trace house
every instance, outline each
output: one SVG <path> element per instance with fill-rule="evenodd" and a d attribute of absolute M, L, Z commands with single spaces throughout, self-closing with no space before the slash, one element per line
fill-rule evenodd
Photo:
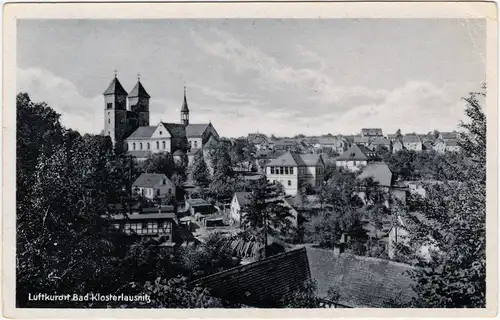
<path fill-rule="evenodd" d="M 382 138 L 383 136 L 383 134 L 382 129 L 378 128 L 362 128 L 361 131 L 361 135 L 362 137 L 373 138 Z"/>
<path fill-rule="evenodd" d="M 171 196 L 175 196 L 175 186 L 171 180 L 167 176 L 163 174 L 151 173 L 143 173 L 136 179 L 132 185 L 132 192 L 143 196 L 149 199 L 170 197 Z"/>
<path fill-rule="evenodd" d="M 372 138 L 368 137 L 358 136 L 354 136 L 353 139 L 353 144 L 364 145 L 362 146 L 368 147 Z"/>
<path fill-rule="evenodd" d="M 348 141 L 343 138 L 339 136 L 335 137 L 326 137 L 318 138 L 317 144 L 318 145 L 314 147 L 326 148 L 330 148 L 334 151 L 340 154 L 341 153 L 345 151 L 348 147 Z"/>
<path fill-rule="evenodd" d="M 258 133 L 249 133 L 247 139 L 248 143 L 252 144 L 255 146 L 256 150 L 266 150 L 270 149 L 270 143 L 268 138 L 266 135 Z"/>
<path fill-rule="evenodd" d="M 440 133 L 439 134 L 439 138 L 445 141 L 450 140 L 457 140 L 459 137 L 459 133 L 457 132 L 442 132 Z"/>
<path fill-rule="evenodd" d="M 433 150 L 439 153 L 444 153 L 446 150 L 446 143 L 442 138 L 438 138 L 434 143 L 433 148 Z"/>
<path fill-rule="evenodd" d="M 217 208 L 205 200 L 200 198 L 197 198 L 193 199 L 187 199 L 185 202 L 185 211 L 189 211 L 192 216 L 194 216 L 198 213 L 199 213 L 203 215 L 213 214 L 217 212 L 218 212 Z"/>
<path fill-rule="evenodd" d="M 238 225 L 241 223 L 242 211 L 245 207 L 250 201 L 251 192 L 235 192 L 235 193 L 231 201 L 230 209 L 230 213 L 229 215 L 233 223 Z"/>
<path fill-rule="evenodd" d="M 369 162 L 376 161 L 377 157 L 373 151 L 369 149 L 362 145 L 354 144 L 347 150 L 339 156 L 336 160 L 336 165 L 339 167 L 343 167 L 352 171 L 358 171 L 361 167 L 366 166 Z"/>
<path fill-rule="evenodd" d="M 307 247 L 307 254 L 312 279 L 316 280 L 318 296 L 323 299 L 327 298 L 329 290 L 333 289 L 337 296 L 335 303 L 338 307 L 355 308 L 380 308 L 403 307 L 410 303 L 416 295 L 412 288 L 415 283 L 407 272 L 413 270 L 412 266 L 387 260 L 353 255 L 346 253 L 339 254 L 331 250 L 311 247 Z"/>
<path fill-rule="evenodd" d="M 266 166 L 266 173 L 267 179 L 271 182 L 277 182 L 283 185 L 286 194 L 291 195 L 296 195 L 299 189 L 308 184 L 314 188 L 319 187 L 323 180 L 323 177 L 325 165 L 321 155 L 315 154 L 301 154 L 293 152 L 287 152 L 281 156 L 270 161 Z"/>
<path fill-rule="evenodd" d="M 395 153 L 404 149 L 404 146 L 402 141 L 400 140 L 402 139 L 397 139 L 393 141 L 392 146 L 392 152 Z"/>
<path fill-rule="evenodd" d="M 282 299 L 291 298 L 296 291 L 307 281 L 311 279 L 306 248 L 301 248 L 272 256 L 258 261 L 219 272 L 194 281 L 190 284 L 192 287 L 197 286 L 206 288 L 210 291 L 210 295 L 224 300 L 242 304 L 253 307 L 266 308 L 273 307 L 277 308 L 282 306 Z"/>
<path fill-rule="evenodd" d="M 460 152 L 462 148 L 461 147 L 458 143 L 458 141 L 453 139 L 450 139 L 445 141 L 445 151 L 448 152 Z"/>
<path fill-rule="evenodd" d="M 404 136 L 403 137 L 402 142 L 405 149 L 409 150 L 418 151 L 422 151 L 422 142 L 419 136 L 415 134 L 408 134 Z"/>
<path fill-rule="evenodd" d="M 140 236 L 158 240 L 162 242 L 162 246 L 173 247 L 175 244 L 174 231 L 176 223 L 176 216 L 174 212 L 165 212 L 160 209 L 152 208 L 155 213 L 127 214 L 117 214 L 110 217 L 111 222 L 113 226 L 127 234 L 136 234 Z"/>
<path fill-rule="evenodd" d="M 374 151 L 380 146 L 384 147 L 390 152 L 392 152 L 392 141 L 386 138 L 379 138 L 374 140 L 370 143 L 369 148 L 370 149 Z"/>
<path fill-rule="evenodd" d="M 297 141 L 290 139 L 280 139 L 282 140 L 277 140 L 273 141 L 273 150 L 276 151 L 292 151 L 297 148 L 299 148 L 299 143 L 298 145 Z"/>

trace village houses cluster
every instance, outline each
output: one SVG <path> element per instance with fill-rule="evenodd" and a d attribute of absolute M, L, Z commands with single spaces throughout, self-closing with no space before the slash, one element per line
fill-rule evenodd
<path fill-rule="evenodd" d="M 151 201 L 150 205 L 135 203 L 128 208 L 118 204 L 109 206 L 114 225 L 128 233 L 135 233 L 141 236 L 157 239 L 164 247 L 172 248 L 192 238 L 201 241 L 213 232 L 232 233 L 239 231 L 251 191 L 236 192 L 222 203 L 213 203 L 194 192 L 197 188 L 192 179 L 191 172 L 197 153 L 202 153 L 208 164 L 207 150 L 214 148 L 222 141 L 231 145 L 235 138 L 221 138 L 211 122 L 192 124 L 189 120 L 189 110 L 185 88 L 179 122 L 162 122 L 150 125 L 149 95 L 140 80 L 128 94 L 115 76 L 104 94 L 104 134 L 110 137 L 114 145 L 139 162 L 143 162 L 154 153 L 169 152 L 177 165 L 185 165 L 188 178 L 181 186 L 176 185 L 163 173 L 157 172 L 143 173 L 131 185 L 133 193 Z M 320 190 L 325 182 L 325 169 L 329 163 L 356 173 L 360 179 L 371 177 L 387 192 L 404 201 L 409 193 L 426 194 L 420 183 L 413 181 L 395 181 L 393 173 L 377 154 L 378 149 L 394 154 L 403 149 L 419 152 L 435 151 L 439 153 L 460 152 L 457 132 L 444 132 L 433 135 L 412 133 L 384 134 L 381 128 L 362 128 L 357 135 L 300 136 L 283 138 L 270 137 L 260 133 L 249 133 L 244 140 L 254 150 L 246 166 L 233 169 L 246 180 L 266 179 L 271 183 L 282 187 L 283 192 L 280 202 L 290 210 L 292 224 L 296 229 L 300 227 L 304 210 L 321 210 L 322 206 L 314 190 Z M 367 221 L 364 227 L 370 239 L 384 246 L 390 259 L 395 254 L 393 245 L 396 237 L 404 237 L 405 230 L 396 230 L 390 226 L 382 231 L 372 227 Z M 309 258 L 317 256 L 321 260 L 319 249 L 310 249 Z M 353 263 L 353 269 L 367 261 L 360 257 Z M 312 190 L 308 195 L 301 194 L 304 187 Z M 175 203 L 164 203 L 163 199 L 175 198 Z M 310 204 L 307 208 L 304 204 L 306 198 Z M 343 250 L 340 245 L 337 253 Z M 363 198 L 362 190 L 359 197 Z"/>

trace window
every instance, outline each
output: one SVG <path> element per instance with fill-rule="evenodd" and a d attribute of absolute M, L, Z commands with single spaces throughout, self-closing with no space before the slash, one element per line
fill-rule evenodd
<path fill-rule="evenodd" d="M 143 147 L 141 142 L 140 145 L 140 150 L 142 150 L 142 146 Z"/>
<path fill-rule="evenodd" d="M 168 194 L 171 195 L 172 193 L 172 189 L 169 188 L 168 190 Z"/>
<path fill-rule="evenodd" d="M 160 196 L 160 191 L 158 188 L 156 194 L 158 196 Z"/>
<path fill-rule="evenodd" d="M 110 131 L 108 131 L 108 135 L 111 135 Z"/>
<path fill-rule="evenodd" d="M 164 149 L 166 148 L 166 144 L 164 140 L 162 143 L 163 150 Z"/>
<path fill-rule="evenodd" d="M 166 179 L 163 179 L 163 185 L 166 185 Z"/>
<path fill-rule="evenodd" d="M 147 146 L 147 150 L 150 150 L 150 144 L 148 141 Z"/>
<path fill-rule="evenodd" d="M 136 148 L 136 144 L 134 143 L 131 145 L 133 146 L 133 150 L 137 149 Z"/>
<path fill-rule="evenodd" d="M 108 117 L 108 125 L 110 123 L 110 119 Z"/>
<path fill-rule="evenodd" d="M 162 131 L 159 131 L 159 135 L 162 135 Z"/>
<path fill-rule="evenodd" d="M 290 167 L 290 174 L 293 175 L 294 173 L 294 168 L 292 167 Z"/>
<path fill-rule="evenodd" d="M 280 167 L 280 173 L 281 175 L 284 174 L 284 167 Z"/>
<path fill-rule="evenodd" d="M 270 169 L 270 173 L 273 174 L 275 173 L 275 169 L 274 171 L 275 167 L 271 166 Z"/>
<path fill-rule="evenodd" d="M 112 109 L 112 103 L 107 103 L 107 109 Z"/>
<path fill-rule="evenodd" d="M 195 148 L 199 147 L 197 145 L 197 141 L 194 141 L 194 148 Z"/>
<path fill-rule="evenodd" d="M 291 180 L 288 180 L 288 186 L 291 186 Z"/>
<path fill-rule="evenodd" d="M 160 148 L 159 145 L 159 141 L 157 141 L 156 144 L 156 148 L 159 149 Z"/>
<path fill-rule="evenodd" d="M 283 168 L 285 169 L 285 174 L 287 174 L 288 176 L 289 170 L 288 171 L 289 167 L 288 167 Z"/>

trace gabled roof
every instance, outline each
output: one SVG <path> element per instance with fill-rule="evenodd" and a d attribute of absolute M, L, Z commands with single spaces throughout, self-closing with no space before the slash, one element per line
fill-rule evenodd
<path fill-rule="evenodd" d="M 138 81 L 128 96 L 130 98 L 139 97 L 150 98 L 150 96 L 145 89 L 140 81 Z"/>
<path fill-rule="evenodd" d="M 420 136 L 412 134 L 408 134 L 408 135 L 403 136 L 403 143 L 412 143 L 421 142 Z"/>
<path fill-rule="evenodd" d="M 373 162 L 375 163 L 370 163 L 366 165 L 363 169 L 361 173 L 358 177 L 358 179 L 363 179 L 371 177 L 376 181 L 382 186 L 392 186 L 392 173 L 387 165 L 383 162 Z"/>
<path fill-rule="evenodd" d="M 115 77 L 111 82 L 110 84 L 103 94 L 104 95 L 125 95 L 126 97 L 127 93 L 126 91 L 123 87 L 117 78 Z"/>
<path fill-rule="evenodd" d="M 206 277 L 193 282 L 192 285 L 197 285 L 208 288 L 211 295 L 225 300 L 244 304 L 256 307 L 280 307 L 279 302 L 284 298 L 288 298 L 307 281 L 311 278 L 308 262 L 307 253 L 304 247 L 299 249 L 279 254 L 248 264 L 229 269 Z"/>
<path fill-rule="evenodd" d="M 151 173 L 143 173 L 134 181 L 133 185 L 134 187 L 138 187 L 151 188 L 160 183 L 163 183 L 163 179 L 167 181 L 167 183 L 172 183 L 168 178 L 167 176 L 163 174 Z"/>
<path fill-rule="evenodd" d="M 416 283 L 405 273 L 414 268 L 408 265 L 387 260 L 352 255 L 345 253 L 336 256 L 331 250 L 307 247 L 307 254 L 312 277 L 317 283 L 318 295 L 326 298 L 328 289 L 333 286 L 340 296 L 338 303 L 351 307 L 371 307 L 375 308 L 388 307 L 394 307 L 393 302 L 406 303 L 410 302 L 416 295 L 411 286 Z"/>
<path fill-rule="evenodd" d="M 341 160 L 358 161 L 365 161 L 376 158 L 374 152 L 365 147 L 366 146 L 354 144 L 347 150 L 343 153 L 336 159 L 337 161 Z"/>
<path fill-rule="evenodd" d="M 153 134 L 157 127 L 158 126 L 140 126 L 142 127 L 138 127 L 127 139 L 150 139 Z"/>
<path fill-rule="evenodd" d="M 353 138 L 353 142 L 356 143 L 369 143 L 370 141 L 369 137 L 355 136 Z"/>
<path fill-rule="evenodd" d="M 363 128 L 361 129 L 362 135 L 367 135 L 372 136 L 376 135 L 377 136 L 382 136 L 383 134 L 382 129 L 380 128 Z"/>
<path fill-rule="evenodd" d="M 172 138 L 184 138 L 186 137 L 186 133 L 185 126 L 182 124 L 172 123 L 168 123 L 162 122 L 163 126 L 167 129 L 170 134 Z"/>
<path fill-rule="evenodd" d="M 209 125 L 209 123 L 204 123 L 206 124 L 188 124 L 185 128 L 187 138 L 188 137 L 201 137 L 208 127 Z"/>
<path fill-rule="evenodd" d="M 325 138 L 318 138 L 318 143 L 324 145 L 337 145 L 339 143 L 339 139 L 337 138 L 323 137 Z"/>
<path fill-rule="evenodd" d="M 299 156 L 301 157 L 306 166 L 314 166 L 321 162 L 322 165 L 322 158 L 320 154 L 300 154 Z"/>
<path fill-rule="evenodd" d="M 234 197 L 236 197 L 237 200 L 240 206 L 243 206 L 249 203 L 250 201 L 251 192 L 235 192 Z"/>
<path fill-rule="evenodd" d="M 390 145 L 391 143 L 391 141 L 389 139 L 382 138 L 374 140 L 371 144 L 374 145 Z"/>
<path fill-rule="evenodd" d="M 306 166 L 306 164 L 303 159 L 302 157 L 303 155 L 293 152 L 286 152 L 286 153 L 270 161 L 267 165 L 268 166 Z"/>

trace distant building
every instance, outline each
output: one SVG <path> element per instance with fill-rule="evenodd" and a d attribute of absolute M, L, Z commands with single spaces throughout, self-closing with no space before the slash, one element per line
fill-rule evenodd
<path fill-rule="evenodd" d="M 445 151 L 448 152 L 460 152 L 462 148 L 461 147 L 458 143 L 458 141 L 456 140 L 451 139 L 445 141 Z"/>
<path fill-rule="evenodd" d="M 383 134 L 382 129 L 378 128 L 362 128 L 361 132 L 361 136 L 363 137 L 372 138 L 382 138 L 383 136 Z"/>
<path fill-rule="evenodd" d="M 418 151 L 422 151 L 422 142 L 419 136 L 414 134 L 410 134 L 403 136 L 402 142 L 405 149 L 409 150 Z"/>
<path fill-rule="evenodd" d="M 287 195 L 296 195 L 299 189 L 306 184 L 308 184 L 312 187 L 319 187 L 323 180 L 325 164 L 321 155 L 315 154 L 301 154 L 293 152 L 288 152 L 283 155 L 269 162 L 266 167 L 266 173 L 267 179 L 271 182 L 279 182 L 284 188 Z"/>
<path fill-rule="evenodd" d="M 354 136 L 353 139 L 353 144 L 362 145 L 366 147 L 367 147 L 370 145 L 370 141 L 375 138 L 373 138 L 365 136 Z"/>
<path fill-rule="evenodd" d="M 392 152 L 395 153 L 404 149 L 404 147 L 403 142 L 399 139 L 397 139 L 393 141 L 392 146 Z"/>
<path fill-rule="evenodd" d="M 374 140 L 370 143 L 369 148 L 374 151 L 376 150 L 378 146 L 382 146 L 386 148 L 388 152 L 392 152 L 392 144 L 391 140 L 384 138 L 380 138 Z"/>
<path fill-rule="evenodd" d="M 366 146 L 360 145 L 355 144 L 339 156 L 336 160 L 336 165 L 339 167 L 343 167 L 352 171 L 358 171 L 361 167 L 365 166 L 370 162 L 376 161 L 378 159 L 374 152 L 365 147 Z"/>
<path fill-rule="evenodd" d="M 181 109 L 181 123 L 175 123 L 160 122 L 156 125 L 150 126 L 149 95 L 139 80 L 129 95 L 115 76 L 104 93 L 104 134 L 110 137 L 114 145 L 125 150 L 140 161 L 144 160 L 153 153 L 160 152 L 166 152 L 173 153 L 179 149 L 186 153 L 190 149 L 201 148 L 211 135 L 218 139 L 218 134 L 211 123 L 199 124 L 189 124 L 189 112 L 185 89 L 184 93 L 184 99 Z"/>
<path fill-rule="evenodd" d="M 249 143 L 255 146 L 256 150 L 267 150 L 271 148 L 271 146 L 268 138 L 266 135 L 258 133 L 249 133 L 247 139 L 248 143 Z"/>
<path fill-rule="evenodd" d="M 175 186 L 171 180 L 167 176 L 163 174 L 149 173 L 143 173 L 135 180 L 132 186 L 132 191 L 137 194 L 141 195 L 149 199 L 160 198 L 164 197 L 175 196 Z"/>
<path fill-rule="evenodd" d="M 335 137 L 322 137 L 317 139 L 317 143 L 314 146 L 317 148 L 330 148 L 334 151 L 340 154 L 346 150 L 347 150 L 348 146 L 348 144 L 347 140 L 339 136 Z"/>

